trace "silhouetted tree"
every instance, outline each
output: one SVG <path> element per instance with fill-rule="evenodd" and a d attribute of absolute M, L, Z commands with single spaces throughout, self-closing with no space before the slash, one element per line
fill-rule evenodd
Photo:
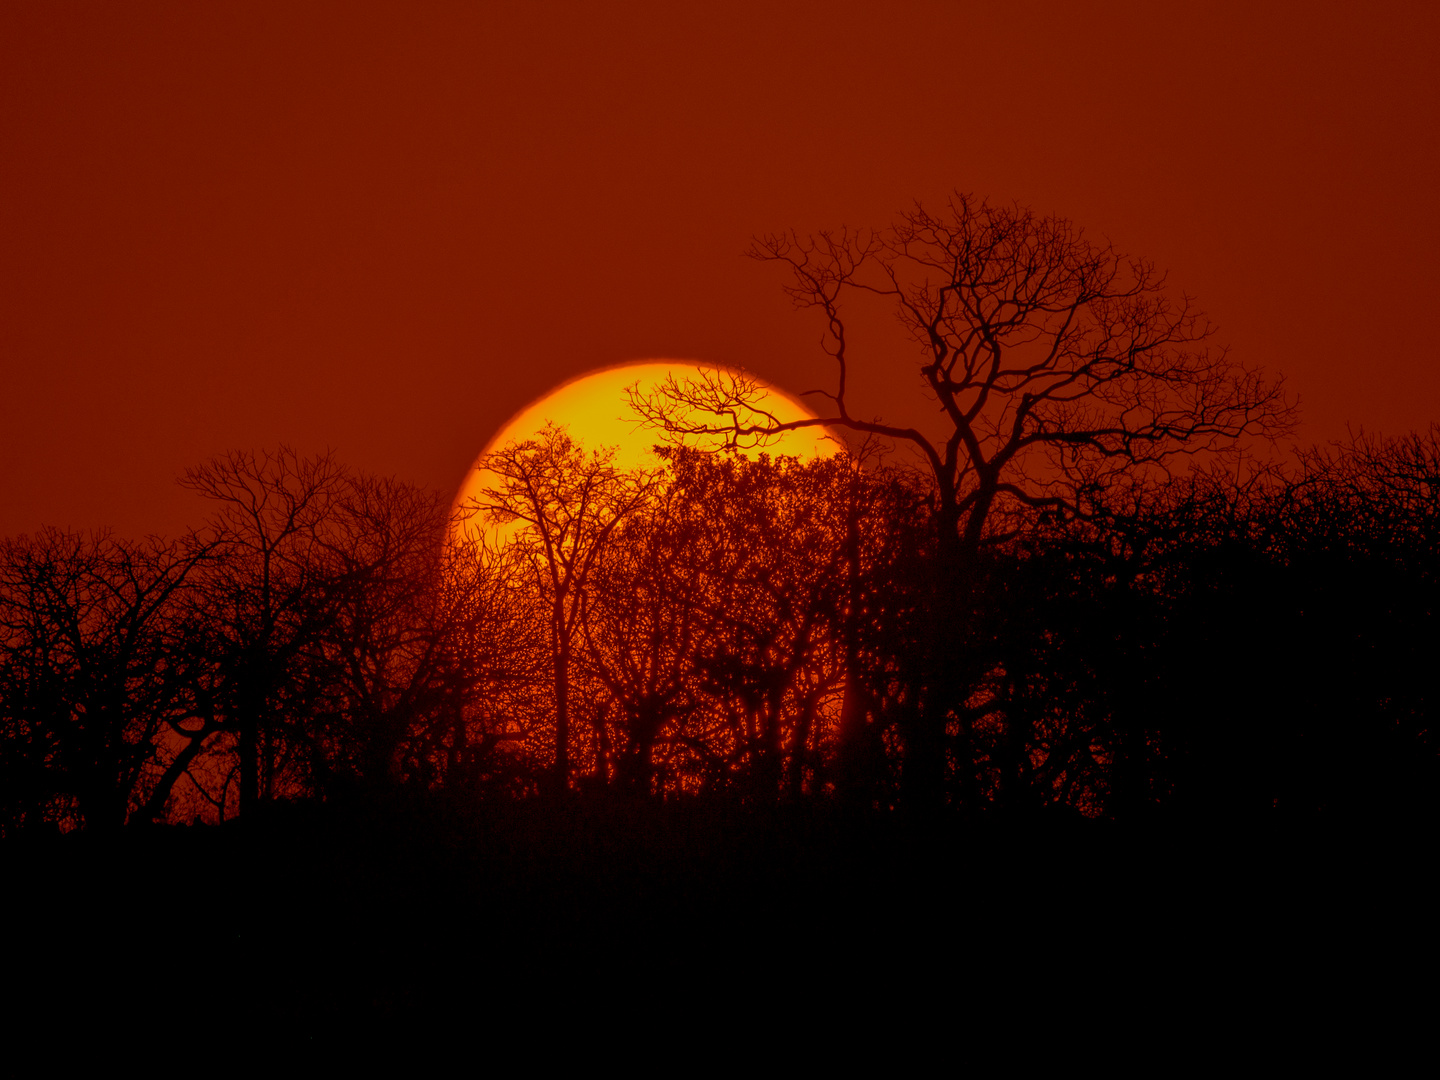
<path fill-rule="evenodd" d="M 550 786 L 555 795 L 568 791 L 570 780 L 571 664 L 592 573 L 615 528 L 642 505 L 654 486 L 654 478 L 640 473 L 628 474 L 614 466 L 612 450 L 585 450 L 562 429 L 549 424 L 535 438 L 507 446 L 487 455 L 478 467 L 496 479 L 466 510 L 485 514 L 500 525 L 520 525 L 507 540 L 528 568 L 530 579 L 547 600 L 553 676 L 554 732 Z"/>
<path fill-rule="evenodd" d="M 210 631 L 217 664 L 216 696 L 223 698 L 224 724 L 237 739 L 240 805 L 242 815 L 275 796 L 278 775 L 287 764 L 304 767 L 300 739 L 287 742 L 283 730 L 288 719 L 307 715 L 324 688 L 320 679 L 304 669 L 334 613 L 328 589 L 330 572 L 324 534 L 335 525 L 336 502 L 344 488 L 345 473 L 328 455 L 306 460 L 285 446 L 272 453 L 232 452 L 186 472 L 182 484 L 218 504 L 211 524 L 218 557 L 207 565 L 200 612 Z"/>
<path fill-rule="evenodd" d="M 830 513 L 818 467 L 787 459 L 736 459 L 692 457 L 682 461 L 682 484 L 709 525 L 705 540 L 691 554 L 704 560 L 706 585 L 701 597 L 705 622 L 698 659 L 708 693 L 714 698 L 729 731 L 728 770 L 750 796 L 768 802 L 789 788 L 797 793 L 808 765 L 813 767 L 818 713 L 823 702 L 839 693 L 844 673 L 842 648 L 835 630 L 844 548 L 843 518 Z"/>
<path fill-rule="evenodd" d="M 448 724 L 427 723 L 417 737 L 417 778 L 432 786 L 446 786 L 478 794 L 484 786 L 514 795 L 528 789 L 533 772 L 518 752 L 548 702 L 549 651 L 542 627 L 531 617 L 527 567 L 520 553 L 451 533 L 423 615 L 422 627 L 427 641 L 435 641 L 432 695 L 448 716 Z"/>
<path fill-rule="evenodd" d="M 712 373 L 699 379 L 671 380 L 652 394 L 632 394 L 632 403 L 649 422 L 675 436 L 709 436 L 729 446 L 754 445 L 787 430 L 821 424 L 908 444 L 924 458 L 935 493 L 937 603 L 924 646 L 931 656 L 922 720 L 907 735 L 908 785 L 916 802 L 933 806 L 940 796 L 947 735 L 961 759 L 970 759 L 972 734 L 955 707 L 971 692 L 966 672 L 981 666 L 965 656 L 979 553 L 1003 505 L 1081 512 L 1086 495 L 1126 475 L 1163 473 L 1172 457 L 1228 447 L 1246 434 L 1274 435 L 1292 419 L 1280 386 L 1208 344 L 1213 329 L 1188 298 L 1173 299 L 1155 266 L 1091 241 L 1071 222 L 956 194 L 940 215 L 918 206 L 882 232 L 823 232 L 807 239 L 793 234 L 766 237 L 751 248 L 752 257 L 786 264 L 794 278 L 788 291 L 799 306 L 819 308 L 827 324 L 826 349 L 837 365 L 837 382 L 818 418 L 781 422 L 765 409 L 758 384 L 746 378 Z M 847 395 L 852 355 L 841 301 L 866 293 L 890 298 L 903 329 L 918 347 L 921 382 L 945 415 L 947 432 L 940 437 L 855 414 Z M 979 795 L 970 784 L 961 799 L 972 803 Z"/>
<path fill-rule="evenodd" d="M 685 487 L 674 483 L 661 483 L 644 509 L 631 514 L 613 533 L 594 570 L 583 627 L 589 664 L 623 713 L 615 776 L 623 790 L 644 795 L 651 793 L 656 743 L 672 728 L 682 728 L 701 706 L 700 674 L 696 660 L 702 646 L 705 565 L 692 554 L 712 528 Z M 689 739 L 691 732 L 677 730 L 673 733 Z"/>
<path fill-rule="evenodd" d="M 350 776 L 373 788 L 413 782 L 432 786 L 466 776 L 473 783 L 484 758 L 499 742 L 515 737 L 510 716 L 475 717 L 481 695 L 491 696 L 534 668 L 534 644 L 514 599 L 513 558 L 505 559 L 478 540 L 466 540 L 453 531 L 447 503 L 440 495 L 391 479 L 350 475 L 336 501 L 333 526 L 324 534 L 331 613 L 320 636 L 318 657 L 326 687 L 308 736 L 316 750 L 316 772 Z"/>
<path fill-rule="evenodd" d="M 663 471 L 627 475 L 553 428 L 494 457 L 496 481 L 476 507 L 509 533 L 498 543 L 466 539 L 436 494 L 289 455 L 232 455 L 192 474 L 223 508 L 206 534 L 136 543 L 52 531 L 0 544 L 0 832 L 53 824 L 103 830 L 162 817 L 188 818 L 202 797 L 227 817 L 232 778 L 250 769 L 252 799 L 448 789 L 462 799 L 567 791 L 573 778 L 650 796 L 725 795 L 756 806 L 838 793 L 854 808 L 915 803 L 915 751 L 933 720 L 937 665 L 951 665 L 941 788 L 952 801 L 1012 820 L 1059 813 L 1138 820 L 1169 814 L 1205 821 L 1431 821 L 1440 810 L 1440 754 L 1432 658 L 1440 643 L 1440 429 L 1395 440 L 1367 437 L 1302 453 L 1294 467 L 1208 467 L 1177 476 L 1119 475 L 1063 504 L 997 503 L 962 578 L 942 573 L 935 490 L 910 474 L 840 455 L 812 462 L 665 450 Z M 953 635 L 949 656 L 935 647 L 938 626 Z"/>
<path fill-rule="evenodd" d="M 843 506 L 846 535 L 844 605 L 841 614 L 847 673 L 838 734 L 836 776 L 841 795 L 851 806 L 893 805 L 896 792 L 893 749 L 915 725 L 924 696 L 926 616 L 934 602 L 932 498 L 910 470 L 881 467 L 850 458 L 843 481 L 832 496 Z"/>
<path fill-rule="evenodd" d="M 1223 692 L 1241 737 L 1228 737 L 1193 715 L 1183 734 L 1185 781 L 1181 794 L 1195 813 L 1250 817 L 1263 812 L 1355 819 L 1381 810 L 1434 817 L 1440 796 L 1437 749 L 1432 736 L 1438 708 L 1429 661 L 1440 646 L 1440 546 L 1440 439 L 1432 432 L 1389 441 L 1366 437 L 1327 450 L 1306 452 L 1296 473 L 1273 486 L 1266 499 L 1189 562 L 1181 601 L 1190 638 L 1174 655 L 1230 664 L 1226 677 L 1195 695 L 1201 709 Z"/>
<path fill-rule="evenodd" d="M 4 762 L 5 817 L 10 825 L 23 825 L 64 813 L 64 803 L 71 800 L 78 819 L 91 829 L 115 829 L 133 815 L 145 821 L 160 813 L 176 777 L 213 729 L 197 712 L 190 682 L 195 655 L 185 647 L 186 631 L 177 595 L 190 586 L 208 548 L 193 535 L 174 541 L 126 542 L 104 534 L 87 537 L 48 529 L 34 539 L 5 540 L 0 552 L 0 761 Z"/>
<path fill-rule="evenodd" d="M 332 614 L 321 628 L 316 658 L 325 664 L 326 689 L 315 728 L 307 738 L 328 743 L 313 746 L 318 769 L 330 773 L 342 768 L 370 785 L 397 784 L 406 776 L 405 750 L 413 735 L 440 713 L 440 663 L 447 658 L 435 607 L 449 519 L 446 504 L 439 495 L 394 480 L 349 476 L 335 499 L 332 526 L 321 535 Z"/>

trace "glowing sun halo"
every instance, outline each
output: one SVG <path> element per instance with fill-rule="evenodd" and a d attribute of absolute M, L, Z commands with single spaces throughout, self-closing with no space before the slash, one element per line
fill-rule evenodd
<path fill-rule="evenodd" d="M 678 380 L 699 373 L 695 363 L 660 360 L 628 363 L 587 373 L 561 384 L 517 413 L 492 437 L 460 486 L 454 504 L 457 509 L 467 504 L 495 480 L 478 467 L 484 455 L 511 442 L 531 438 L 549 422 L 566 427 L 571 437 L 582 443 L 587 450 L 608 447 L 616 448 L 615 464 L 623 469 L 655 467 L 660 463 L 651 450 L 662 438 L 656 430 L 643 427 L 629 407 L 625 390 L 638 382 L 643 392 L 673 373 Z M 817 426 L 787 433 L 764 448 L 771 455 L 791 455 L 804 459 L 832 455 L 838 447 L 825 428 Z M 802 400 L 768 385 L 764 407 L 785 421 L 816 416 Z M 705 370 L 717 370 L 717 365 L 706 365 Z M 466 532 L 471 532 L 475 525 L 466 524 Z"/>

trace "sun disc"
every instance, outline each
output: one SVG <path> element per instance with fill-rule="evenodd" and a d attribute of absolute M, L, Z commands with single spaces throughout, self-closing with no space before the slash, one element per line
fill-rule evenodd
<path fill-rule="evenodd" d="M 473 538 L 494 529 L 477 514 L 466 517 L 463 513 L 496 478 L 481 467 L 486 455 L 512 442 L 533 438 L 548 422 L 562 427 L 587 450 L 614 448 L 616 465 L 623 469 L 655 468 L 662 463 L 652 449 L 664 440 L 660 432 L 644 426 L 629 407 L 626 389 L 637 384 L 643 393 L 673 375 L 678 380 L 698 376 L 703 370 L 740 375 L 735 369 L 670 360 L 653 360 L 627 363 L 586 373 L 557 386 L 515 414 L 486 444 L 460 486 L 453 505 L 463 534 Z M 840 447 L 828 429 L 817 426 L 784 433 L 762 449 L 772 456 L 786 455 L 806 459 L 829 456 Z M 801 399 L 767 384 L 764 407 L 784 422 L 817 416 Z"/>

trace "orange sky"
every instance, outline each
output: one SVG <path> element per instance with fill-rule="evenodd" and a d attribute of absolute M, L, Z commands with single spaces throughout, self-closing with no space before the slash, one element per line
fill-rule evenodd
<path fill-rule="evenodd" d="M 331 446 L 347 463 L 452 490 L 494 428 L 548 386 L 592 367 L 653 355 L 749 366 L 771 381 L 803 391 L 825 376 L 817 323 L 788 309 L 777 270 L 739 258 L 754 232 L 884 222 L 913 196 L 937 203 L 955 187 L 1061 214 L 1168 268 L 1242 356 L 1285 372 L 1304 402 L 1306 439 L 1338 437 L 1348 422 L 1394 432 L 1440 419 L 1440 369 L 1428 319 L 1440 294 L 1439 15 L 1422 4 L 1249 5 L 872 3 L 650 4 L 279 3 L 57 4 L 0 5 L 0 535 L 55 525 L 175 532 L 204 511 L 172 478 L 214 452 L 289 442 L 306 451 Z M 879 321 L 861 326 L 853 400 L 889 417 L 911 419 L 925 407 L 906 353 Z"/>

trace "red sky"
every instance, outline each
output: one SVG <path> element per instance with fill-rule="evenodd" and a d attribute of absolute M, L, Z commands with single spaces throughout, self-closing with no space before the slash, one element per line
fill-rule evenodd
<path fill-rule="evenodd" d="M 824 377 L 818 324 L 790 310 L 776 270 L 739 257 L 753 233 L 884 223 L 914 198 L 937 204 L 955 188 L 1069 217 L 1123 250 L 1152 258 L 1211 315 L 1237 354 L 1285 373 L 1303 403 L 1305 441 L 1335 438 L 1350 424 L 1392 433 L 1440 420 L 1440 366 L 1429 320 L 1440 296 L 1440 8 L 1417 4 L 1190 4 L 857 3 L 663 4 L 297 3 L 69 4 L 49 0 L 0 6 L 0 536 L 53 525 L 173 534 L 204 512 L 173 480 L 184 467 L 231 448 L 332 447 L 346 463 L 451 490 L 494 428 L 546 387 L 587 368 L 633 358 L 680 355 L 745 366 L 798 391 Z M 926 408 L 905 351 L 878 333 L 861 361 L 856 397 L 892 419 Z"/>

